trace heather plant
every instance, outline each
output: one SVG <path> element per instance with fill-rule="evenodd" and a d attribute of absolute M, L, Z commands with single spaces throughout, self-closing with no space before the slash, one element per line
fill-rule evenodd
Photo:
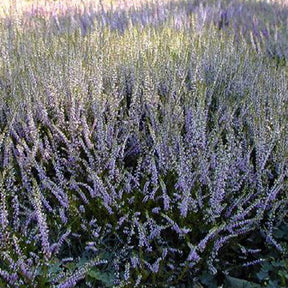
<path fill-rule="evenodd" d="M 277 37 L 247 38 L 249 25 L 233 14 L 234 26 L 230 26 L 229 12 L 242 8 L 247 16 L 254 11 L 254 22 L 280 7 L 274 4 L 235 1 L 231 3 L 174 1 L 116 10 L 106 8 L 69 11 L 54 17 L 2 18 L 0 33 L 0 196 L 0 284 L 4 287 L 191 287 L 197 284 L 207 287 L 246 285 L 275 285 L 283 288 L 287 283 L 287 182 L 287 68 L 284 62 L 270 60 L 268 45 L 283 45 Z M 269 19 L 260 23 L 274 34 L 276 27 L 284 27 L 284 22 L 271 23 Z M 246 273 L 252 266 L 255 273 Z M 265 7 L 259 13 L 255 7 Z M 226 8 L 229 16 L 221 14 Z"/>

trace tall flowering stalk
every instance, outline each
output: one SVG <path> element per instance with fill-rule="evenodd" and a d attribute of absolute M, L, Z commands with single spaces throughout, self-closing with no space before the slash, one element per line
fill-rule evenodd
<path fill-rule="evenodd" d="M 33 184 L 32 197 L 32 203 L 35 213 L 36 219 L 38 224 L 41 242 L 41 246 L 44 256 L 45 259 L 48 260 L 50 259 L 51 255 L 49 239 L 49 230 L 46 216 L 43 210 L 43 206 L 41 198 L 41 192 L 37 183 L 35 180 Z"/>

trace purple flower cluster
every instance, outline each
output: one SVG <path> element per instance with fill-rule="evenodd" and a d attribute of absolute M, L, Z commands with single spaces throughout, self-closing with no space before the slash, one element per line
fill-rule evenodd
<path fill-rule="evenodd" d="M 91 285 L 140 286 L 146 282 L 152 285 L 194 281 L 203 267 L 215 274 L 223 264 L 221 252 L 230 247 L 232 251 L 240 250 L 243 258 L 238 259 L 244 267 L 260 263 L 262 259 L 249 261 L 260 251 L 255 243 L 245 247 L 243 243 L 254 233 L 281 253 L 286 251 L 273 235 L 274 229 L 287 217 L 288 93 L 286 71 L 282 70 L 279 58 L 276 63 L 267 61 L 267 51 L 275 44 L 274 58 L 283 47 L 282 57 L 286 52 L 281 41 L 275 40 L 269 25 L 281 29 L 286 10 L 280 11 L 277 5 L 232 0 L 229 5 L 179 0 L 151 3 L 145 7 L 114 10 L 102 9 L 94 11 L 92 6 L 86 10 L 46 19 L 46 26 L 35 30 L 31 25 L 22 31 L 16 22 L 4 32 L 5 23 L 0 23 L 0 216 L 0 273 L 0 281 L 12 287 L 36 287 L 45 282 L 54 287 L 76 287 L 81 282 Z M 281 20 L 266 24 L 264 17 L 277 12 Z"/>

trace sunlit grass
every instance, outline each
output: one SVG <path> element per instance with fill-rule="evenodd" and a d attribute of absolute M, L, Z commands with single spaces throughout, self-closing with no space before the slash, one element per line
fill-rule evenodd
<path fill-rule="evenodd" d="M 97 10 L 108 9 L 125 9 L 136 8 L 142 6 L 147 3 L 156 2 L 155 0 L 134 0 L 136 1 L 128 0 L 62 0 L 2 0 L 0 7 L 0 16 L 20 17 L 25 16 L 38 16 L 45 17 L 53 15 L 62 15 L 68 12 L 75 11 L 82 12 L 88 7 L 92 7 Z M 162 3 L 168 2 L 168 0 L 161 0 Z"/>

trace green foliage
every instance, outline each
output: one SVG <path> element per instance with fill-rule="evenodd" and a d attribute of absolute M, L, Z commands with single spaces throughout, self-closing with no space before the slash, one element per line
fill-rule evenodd
<path fill-rule="evenodd" d="M 268 250 L 269 253 L 267 259 L 261 266 L 259 270 L 260 271 L 256 273 L 256 277 L 263 287 L 287 287 L 288 283 L 288 257 L 287 259 L 288 253 L 287 247 L 288 233 L 288 226 L 286 221 L 274 230 L 274 235 L 277 240 L 282 246 L 284 250 L 284 254 L 282 255 L 278 253 L 273 253 Z"/>
<path fill-rule="evenodd" d="M 262 286 L 258 284 L 253 283 L 245 280 L 239 279 L 229 276 L 227 276 L 225 280 L 225 283 L 223 287 L 226 288 L 232 287 L 239 288 L 261 288 Z"/>
<path fill-rule="evenodd" d="M 94 286 L 99 285 L 99 282 L 106 287 L 113 287 L 114 285 L 114 280 L 115 282 L 114 276 L 112 272 L 103 272 L 97 269 L 93 268 L 91 268 L 87 275 L 87 282 L 88 280 L 91 284 L 92 282 Z"/>

